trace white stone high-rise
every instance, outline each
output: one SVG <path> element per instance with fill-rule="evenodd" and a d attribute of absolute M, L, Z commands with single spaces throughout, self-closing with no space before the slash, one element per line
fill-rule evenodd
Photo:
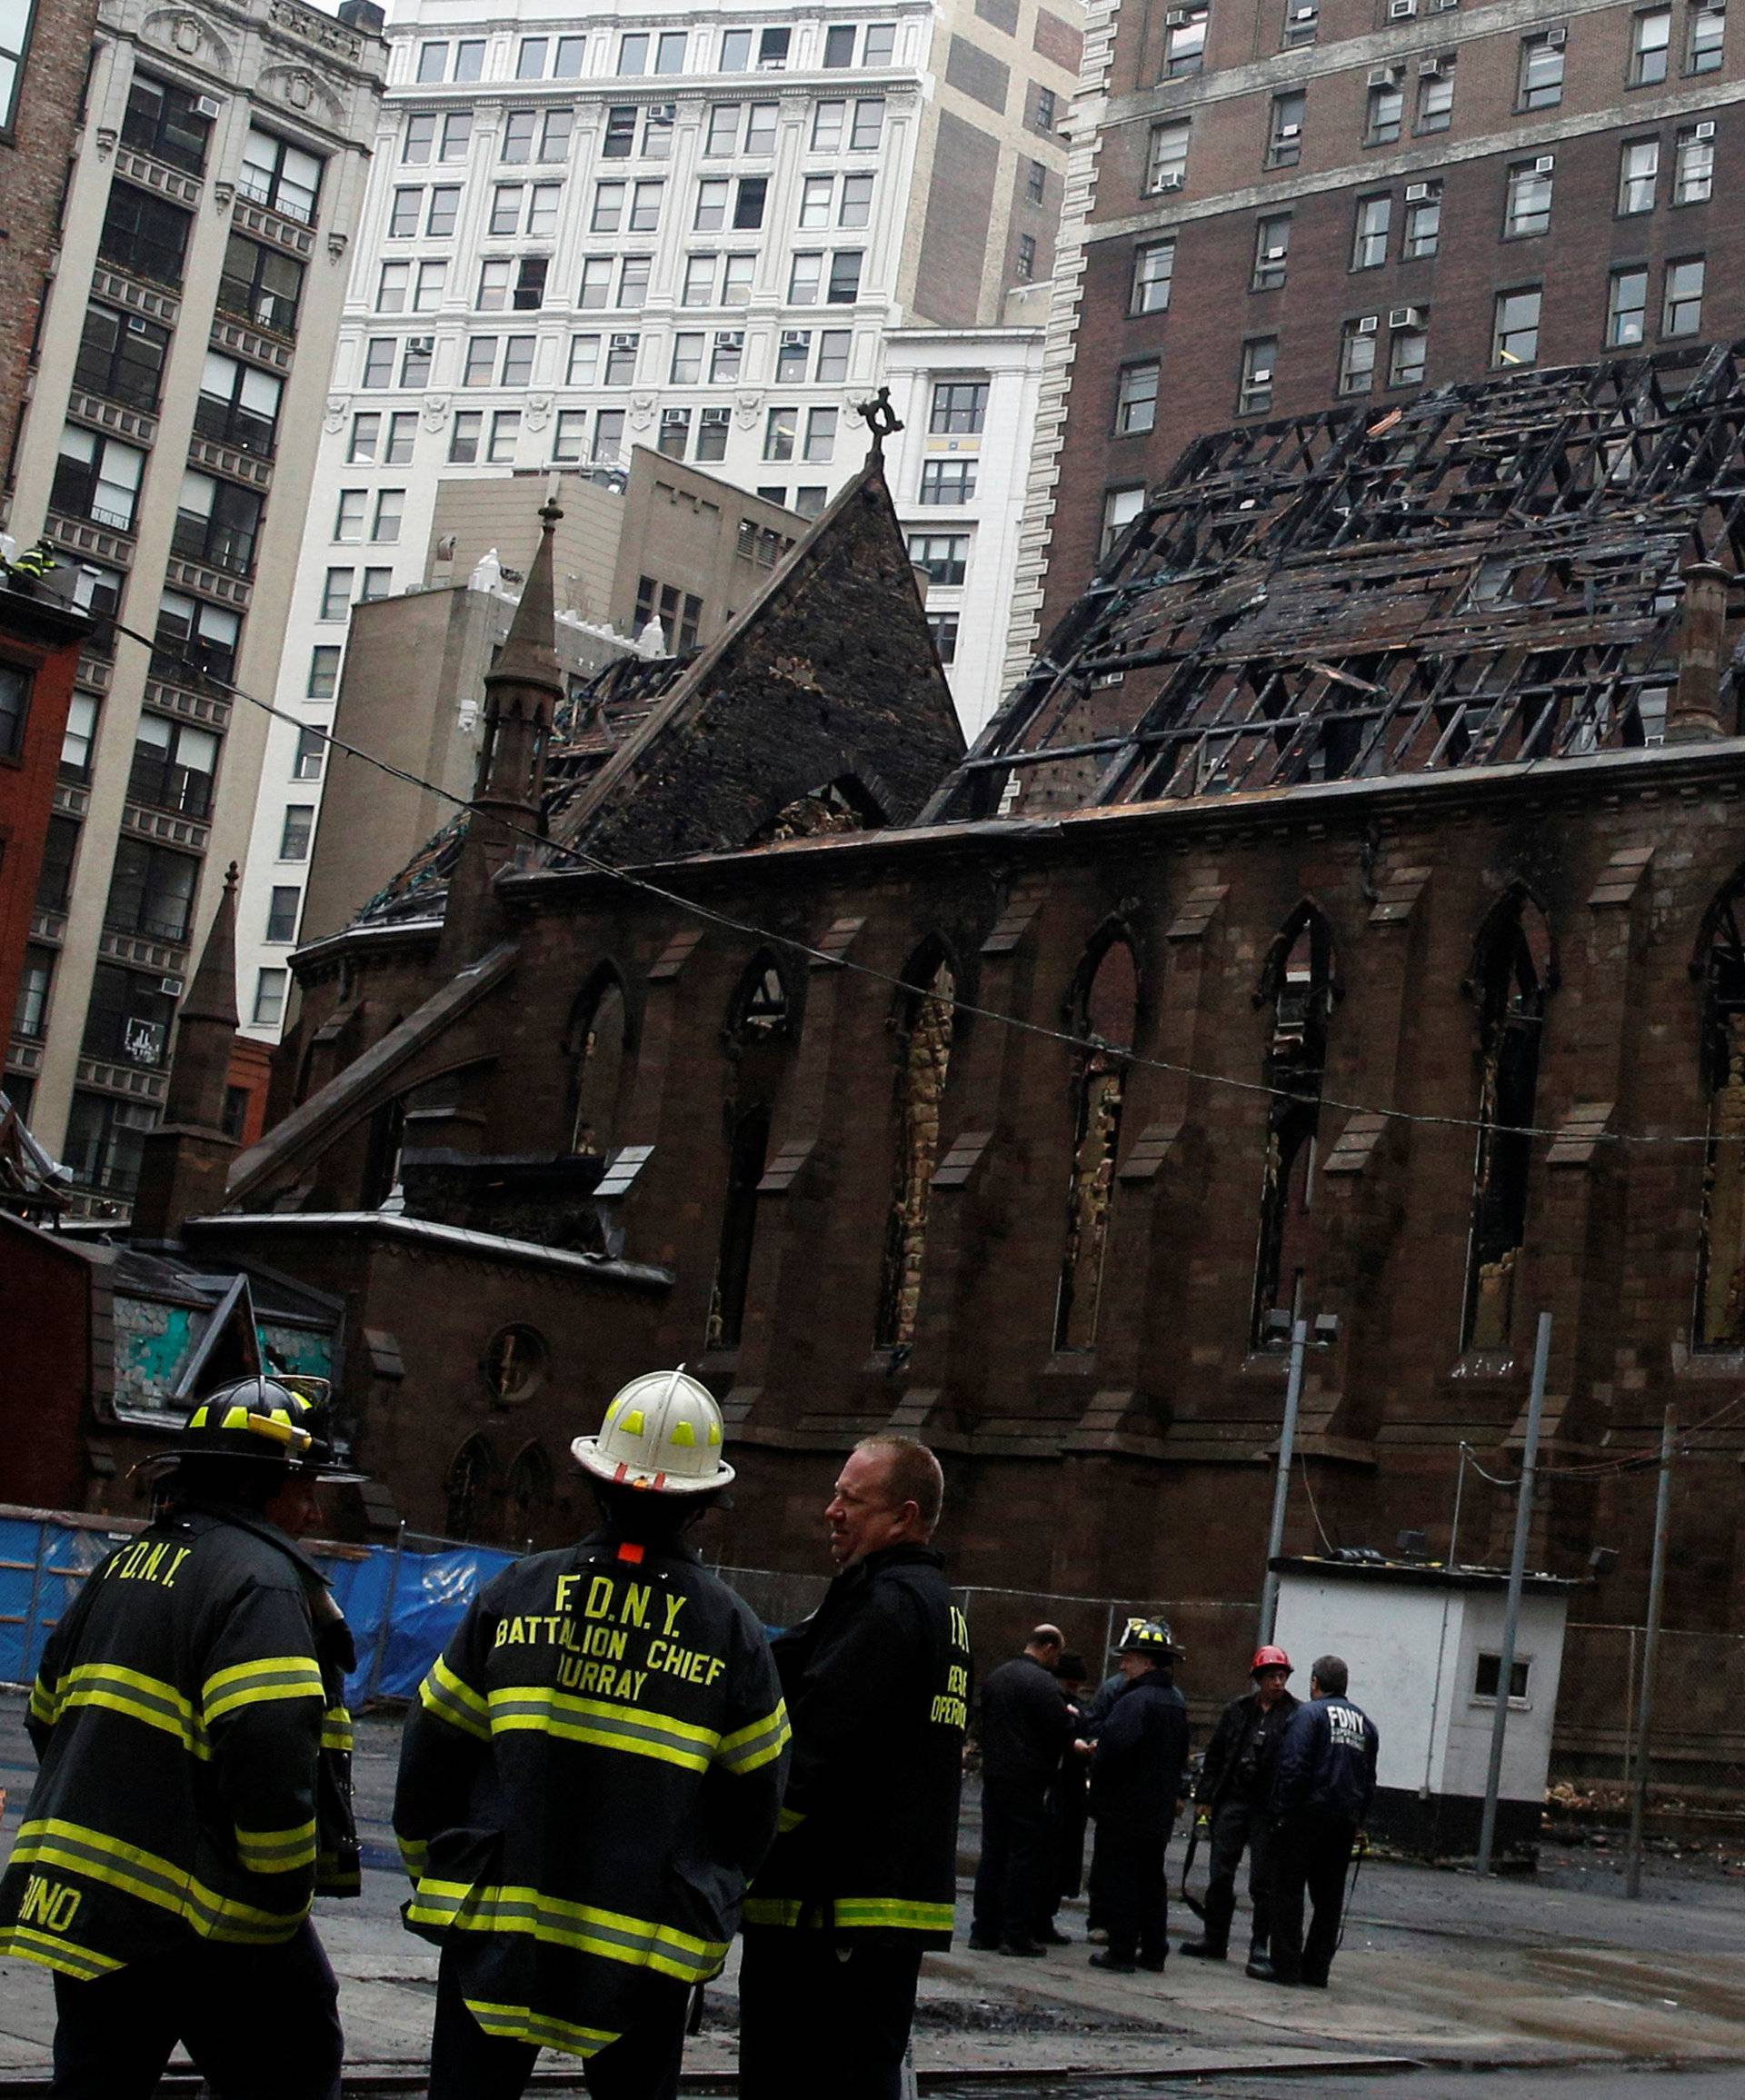
<path fill-rule="evenodd" d="M 328 723 L 353 604 L 424 582 L 436 483 L 446 476 L 618 463 L 635 443 L 660 449 L 809 515 L 818 513 L 865 457 L 853 404 L 892 378 L 909 421 L 892 493 L 917 538 L 954 540 L 929 600 L 946 648 L 973 603 L 977 654 L 948 666 L 971 729 L 989 712 L 999 679 L 1003 620 L 978 610 L 1006 599 L 1035 392 L 1026 337 L 1041 342 L 1036 286 L 1052 270 L 1066 151 L 1059 128 L 1078 78 L 1081 0 L 900 0 L 892 6 L 738 4 L 579 13 L 571 0 L 528 0 L 511 25 L 469 0 L 405 0 L 391 27 L 388 79 L 303 542 L 277 702 L 314 727 Z M 319 779 L 296 775 L 297 730 L 274 723 L 239 916 L 244 1029 L 271 1039 L 282 1016 Z M 899 373 L 886 367 L 887 340 L 902 329 L 926 331 Z M 998 519 L 977 490 L 1000 490 Z"/>

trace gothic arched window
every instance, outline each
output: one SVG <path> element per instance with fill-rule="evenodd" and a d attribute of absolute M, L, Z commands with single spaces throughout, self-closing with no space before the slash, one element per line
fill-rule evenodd
<path fill-rule="evenodd" d="M 528 1542 L 535 1537 L 553 1500 L 554 1482 L 552 1464 L 542 1444 L 532 1440 L 522 1448 L 512 1462 L 507 1475 L 506 1494 L 514 1544 Z"/>
<path fill-rule="evenodd" d="M 462 1445 L 450 1465 L 444 1483 L 446 1504 L 444 1528 L 448 1537 L 477 1543 L 489 1542 L 494 1532 L 494 1494 L 497 1476 L 495 1456 L 490 1442 L 483 1434 L 475 1433 Z"/>
<path fill-rule="evenodd" d="M 882 1347 L 903 1348 L 912 1344 L 919 1300 L 932 1179 L 939 1151 L 942 1108 L 952 1047 L 955 987 L 952 970 L 935 943 L 918 953 L 903 974 L 909 989 L 902 997 L 896 1019 L 896 1090 L 894 1153 L 875 1340 Z"/>
<path fill-rule="evenodd" d="M 611 1148 L 627 1051 L 627 1014 L 623 987 L 614 969 L 603 965 L 576 1002 L 567 1037 L 573 1104 L 570 1150 L 576 1154 L 603 1155 Z"/>
<path fill-rule="evenodd" d="M 1122 1101 L 1129 1058 L 1137 1029 L 1138 978 L 1132 950 L 1123 932 L 1112 928 L 1086 954 L 1069 1008 L 1071 1031 L 1091 1046 L 1076 1052 L 1073 1080 L 1074 1133 L 1064 1250 L 1057 1296 L 1054 1343 L 1056 1349 L 1090 1349 L 1095 1343 L 1102 1272 L 1110 1229 Z"/>
<path fill-rule="evenodd" d="M 1271 1008 L 1271 1030 L 1265 1058 L 1265 1080 L 1274 1090 L 1269 1109 L 1251 1336 L 1255 1348 L 1288 1341 L 1292 1319 L 1305 1303 L 1301 1288 L 1310 1256 L 1311 1215 L 1315 1197 L 1321 1105 L 1328 1023 L 1333 994 L 1333 948 L 1329 923 L 1312 906 L 1301 905 L 1273 942 L 1256 1001 Z"/>
<path fill-rule="evenodd" d="M 1543 913 L 1526 892 L 1516 889 L 1497 904 L 1479 939 L 1472 985 L 1480 1008 L 1480 1094 L 1462 1346 L 1498 1350 L 1510 1346 L 1516 1268 L 1524 1239 L 1533 1141 L 1527 1132 L 1537 1126 L 1537 1089 L 1547 997 L 1555 984 L 1552 946 Z"/>
<path fill-rule="evenodd" d="M 1697 1347 L 1735 1349 L 1745 1345 L 1745 875 L 1740 876 L 1710 910 L 1699 960 L 1704 984 L 1700 1069 L 1709 1100 L 1708 1140 L 1703 1183 L 1695 1329 Z"/>

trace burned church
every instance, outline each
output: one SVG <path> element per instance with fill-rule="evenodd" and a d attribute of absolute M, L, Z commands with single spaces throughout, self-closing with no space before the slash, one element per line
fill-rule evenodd
<path fill-rule="evenodd" d="M 1622 1461 L 1654 1444 L 1668 1403 L 1689 1432 L 1667 1617 L 1692 1627 L 1737 1617 L 1745 1388 L 1745 832 L 1734 575 L 1745 565 L 1745 372 L 1732 349 L 1691 349 L 1447 387 L 1382 413 L 1365 403 L 1195 441 L 972 751 L 963 752 L 876 456 L 721 640 L 688 663 L 621 666 L 570 695 L 552 658 L 549 553 L 536 563 L 486 696 L 489 743 L 475 805 L 344 931 L 304 950 L 277 1123 L 180 1207 L 184 1244 L 344 1307 L 340 1381 L 357 1449 L 416 1527 L 519 1543 L 573 1527 L 566 1446 L 628 1375 L 683 1359 L 722 1397 L 743 1478 L 716 1549 L 740 1563 L 816 1568 L 822 1494 L 853 1438 L 889 1427 L 927 1438 L 949 1468 L 948 1546 L 960 1580 L 1102 1595 L 1241 1599 L 1257 1589 L 1293 1315 L 1314 1320 L 1288 1543 L 1447 1548 L 1461 1445 L 1500 1478 L 1514 1466 L 1538 1313 L 1554 1315 L 1540 1564 L 1577 1575 L 1598 1545 L 1620 1554 L 1585 1617 L 1639 1612 L 1652 1492 Z M 1459 1550 L 1481 1558 L 1510 1498 L 1471 1480 Z"/>

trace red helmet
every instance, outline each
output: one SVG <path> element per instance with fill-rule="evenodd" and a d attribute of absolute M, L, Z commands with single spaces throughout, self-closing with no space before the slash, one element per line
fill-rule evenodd
<path fill-rule="evenodd" d="M 1281 1668 L 1290 1675 L 1292 1667 L 1288 1654 L 1281 1647 L 1274 1646 L 1263 1646 L 1256 1652 L 1251 1668 L 1251 1676 L 1257 1676 L 1266 1669 Z"/>

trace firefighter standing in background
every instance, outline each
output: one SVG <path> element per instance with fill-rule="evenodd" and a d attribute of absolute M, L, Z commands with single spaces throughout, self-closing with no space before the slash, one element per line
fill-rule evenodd
<path fill-rule="evenodd" d="M 707 1389 L 678 1370 L 638 1378 L 613 1398 L 597 1438 L 578 1438 L 572 1450 L 591 1478 L 603 1526 L 578 1546 L 524 1558 L 487 1586 L 424 1680 L 407 1723 L 393 1822 L 415 1891 L 404 1915 L 409 1927 L 442 1944 L 429 2100 L 518 2100 L 543 2045 L 584 2058 L 589 2093 L 613 2100 L 667 2100 L 677 2092 L 689 1991 L 721 1969 L 745 1883 L 775 1836 L 789 1729 L 769 1646 L 755 1616 L 683 1544 L 683 1531 L 734 1477 L 722 1458 L 722 1418 Z"/>
<path fill-rule="evenodd" d="M 837 1574 L 816 1614 L 774 1644 L 794 1729 L 793 1765 L 782 1820 L 783 1833 L 747 1900 L 741 1984 L 741 2100 L 896 2100 L 923 1950 L 950 1947 L 956 1884 L 956 1826 L 970 1683 L 967 1622 L 951 1601 L 940 1556 L 928 1545 L 940 1516 L 943 1477 L 932 1451 L 909 1438 L 879 1436 L 859 1444 L 843 1467 L 826 1512 Z"/>
<path fill-rule="evenodd" d="M 1167 1957 L 1167 1896 L 1164 1856 L 1182 1788 L 1190 1739 L 1185 1704 L 1169 1667 L 1180 1656 L 1169 1627 L 1161 1622 L 1132 1622 L 1119 1651 L 1124 1683 L 1100 1730 L 1090 1768 L 1090 1808 L 1097 1825 L 1092 1875 L 1108 1937 L 1106 1948 L 1089 1956 L 1091 1966 L 1130 1974 L 1137 1967 L 1162 1973 Z"/>
<path fill-rule="evenodd" d="M 1372 1721 L 1346 1696 L 1350 1673 L 1343 1658 L 1325 1654 L 1311 1665 L 1311 1700 L 1292 1717 L 1279 1750 L 1271 1800 L 1273 1817 L 1271 1979 L 1280 1985 L 1326 1987 L 1340 1938 L 1347 1866 L 1375 1792 L 1379 1734 Z M 1313 1908 L 1306 1941 L 1303 1927 L 1305 1895 Z"/>
<path fill-rule="evenodd" d="M 42 1767 L 0 1889 L 0 1951 L 53 1968 L 57 2011 L 53 2093 L 65 2100 L 132 2100 L 153 2092 L 178 2038 L 219 2100 L 337 2100 L 343 2053 L 334 1977 L 308 1917 L 314 1893 L 357 1894 L 359 1856 L 350 1813 L 350 1725 L 342 1702 L 344 1674 L 354 1663 L 349 1633 L 321 1573 L 294 1542 L 318 1517 L 318 1478 L 328 1453 L 324 1402 L 274 1378 L 251 1378 L 217 1389 L 194 1408 L 172 1462 L 162 1513 L 93 1572 L 47 1643 L 26 1720 Z"/>
<path fill-rule="evenodd" d="M 1271 1794 L 1274 1766 L 1285 1727 L 1301 1704 L 1286 1688 L 1292 1667 L 1284 1649 L 1270 1645 L 1256 1651 L 1251 1671 L 1254 1689 L 1226 1707 L 1206 1751 L 1196 1794 L 1197 1806 L 1210 1816 L 1210 1858 L 1202 1937 L 1181 1942 L 1181 1954 L 1196 1959 L 1225 1960 L 1235 1906 L 1235 1880 L 1244 1847 L 1250 1852 L 1249 1894 L 1252 1911 L 1247 1972 L 1263 1981 L 1269 1977 Z"/>

